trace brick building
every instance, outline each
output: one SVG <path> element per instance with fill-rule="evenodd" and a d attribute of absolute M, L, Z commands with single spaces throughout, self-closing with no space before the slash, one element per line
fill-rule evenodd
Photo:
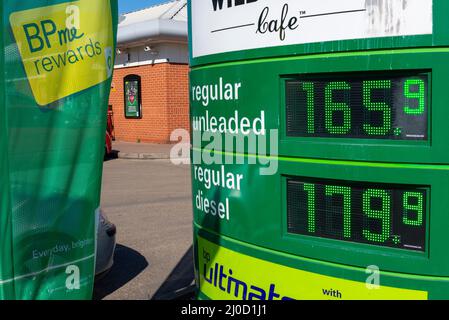
<path fill-rule="evenodd" d="M 189 129 L 188 53 L 187 22 L 187 0 L 179 0 L 165 3 L 138 11 L 121 15 L 118 32 L 118 46 L 110 99 L 110 113 L 113 121 L 115 138 L 120 141 L 166 143 L 170 141 L 170 133 L 177 128 Z"/>

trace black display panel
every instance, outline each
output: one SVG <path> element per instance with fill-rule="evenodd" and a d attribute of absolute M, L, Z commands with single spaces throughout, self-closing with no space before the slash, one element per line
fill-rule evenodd
<path fill-rule="evenodd" d="M 428 137 L 429 91 L 428 74 L 389 75 L 385 74 L 354 74 L 335 76 L 315 76 L 286 80 L 285 86 L 286 122 L 287 136 L 292 137 L 354 138 L 365 139 L 411 140 L 426 141 Z"/>
<path fill-rule="evenodd" d="M 332 181 L 317 182 L 306 182 L 296 179 L 287 179 L 287 225 L 289 233 L 348 241 L 411 250 L 424 251 L 426 238 L 427 194 L 427 189 L 418 187 L 402 187 L 393 185 L 337 183 Z"/>

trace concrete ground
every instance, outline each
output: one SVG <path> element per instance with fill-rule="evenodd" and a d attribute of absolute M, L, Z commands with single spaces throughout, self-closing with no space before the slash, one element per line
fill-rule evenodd
<path fill-rule="evenodd" d="M 134 143 L 128 142 L 119 142 L 117 141 L 113 143 L 113 148 L 116 152 L 118 158 L 125 159 L 139 159 L 143 160 L 150 159 L 148 160 L 157 159 L 170 159 L 170 151 L 173 146 L 174 145 L 164 144 Z"/>
<path fill-rule="evenodd" d="M 114 265 L 110 272 L 95 284 L 94 299 L 164 299 L 175 298 L 193 283 L 192 236 L 192 213 L 190 171 L 188 166 L 175 166 L 168 160 L 149 160 L 111 159 L 104 163 L 102 195 L 101 204 L 108 217 L 117 227 L 117 246 Z M 119 147 L 115 143 L 114 150 Z"/>

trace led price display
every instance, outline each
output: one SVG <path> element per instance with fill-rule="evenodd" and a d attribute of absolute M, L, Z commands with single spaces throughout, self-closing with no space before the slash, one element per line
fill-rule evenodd
<path fill-rule="evenodd" d="M 310 183 L 294 179 L 287 179 L 287 220 L 289 233 L 356 242 L 405 249 L 421 251 L 425 251 L 426 225 L 427 188 L 400 187 L 393 185 L 339 183 L 331 182 Z"/>
<path fill-rule="evenodd" d="M 286 80 L 285 86 L 286 112 L 286 124 L 287 136 L 294 137 L 355 138 L 372 139 L 411 140 L 428 140 L 428 74 L 419 74 L 403 76 L 367 75 L 352 74 L 328 77 L 318 76 Z"/>

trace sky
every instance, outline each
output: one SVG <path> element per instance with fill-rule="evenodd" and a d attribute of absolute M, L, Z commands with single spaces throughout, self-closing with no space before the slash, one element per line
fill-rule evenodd
<path fill-rule="evenodd" d="M 119 0 L 119 10 L 120 14 L 145 8 L 153 5 L 165 2 L 168 2 L 168 0 Z"/>

